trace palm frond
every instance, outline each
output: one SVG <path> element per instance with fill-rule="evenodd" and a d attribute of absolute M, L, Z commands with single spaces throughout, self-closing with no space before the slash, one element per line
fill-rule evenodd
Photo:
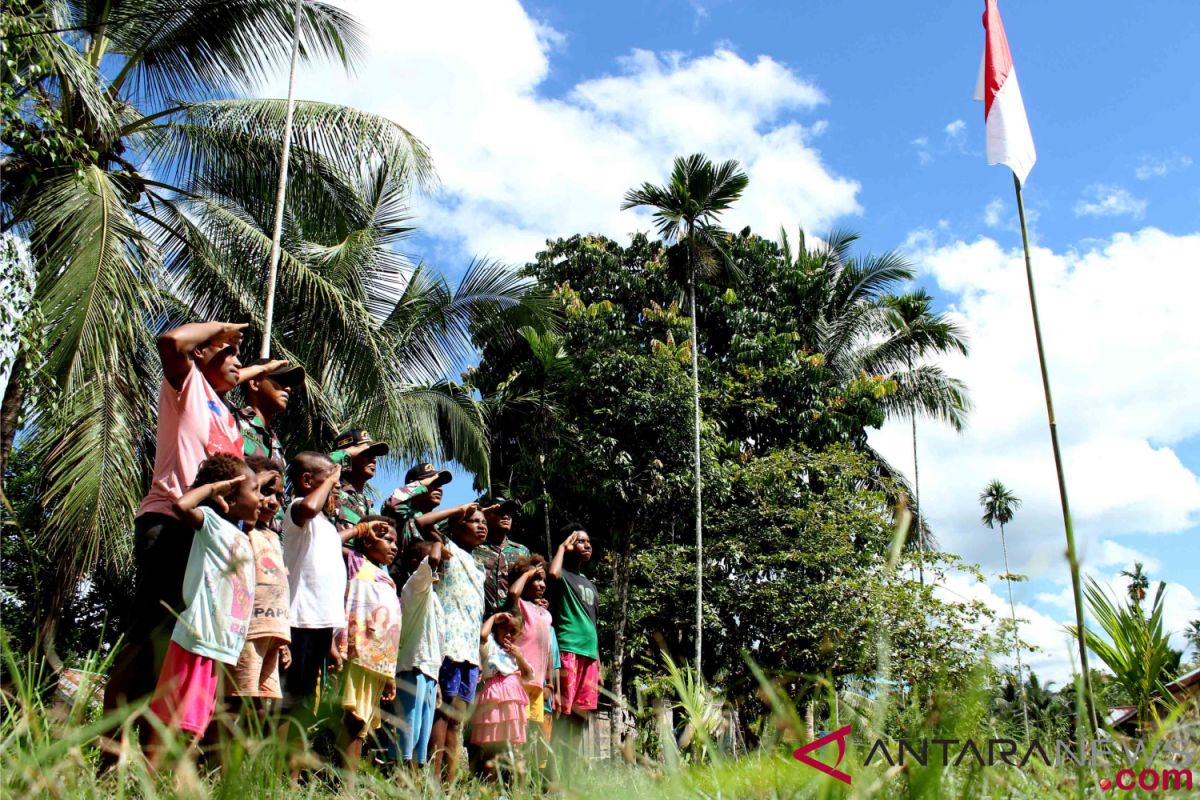
<path fill-rule="evenodd" d="M 31 248 L 39 260 L 37 299 L 50 326 L 46 336 L 49 349 L 47 364 L 62 386 L 69 388 L 73 381 L 88 379 L 96 366 L 113 351 L 132 352 L 139 346 L 137 313 L 156 306 L 155 284 L 159 267 L 157 252 L 127 212 L 123 192 L 117 177 L 94 166 L 83 169 L 80 179 L 73 172 L 51 178 L 31 208 L 29 218 L 32 227 Z"/>
<path fill-rule="evenodd" d="M 285 100 L 217 100 L 182 105 L 178 118 L 161 125 L 163 140 L 149 155 L 156 161 L 171 166 L 177 183 L 186 183 L 185 177 L 208 174 L 242 176 L 270 174 L 271 164 L 277 167 L 286 106 Z M 399 152 L 407 155 L 407 171 L 416 187 L 432 186 L 434 175 L 428 148 L 405 128 L 383 116 L 333 104 L 311 101 L 295 102 L 292 138 L 294 167 L 301 168 L 316 155 L 328 160 L 344 175 L 357 174 L 362 164 L 394 159 Z M 303 169 L 293 169 L 291 174 L 304 175 Z"/>
<path fill-rule="evenodd" d="M 965 427 L 968 413 L 972 407 L 965 384 L 960 380 L 950 377 L 939 367 L 932 365 L 924 365 L 907 372 L 896 373 L 891 377 L 897 384 L 897 390 L 880 401 L 886 413 L 892 416 L 902 416 L 914 412 L 948 424 L 956 431 L 961 432 Z"/>
<path fill-rule="evenodd" d="M 294 3 L 290 0 L 171 0 L 125 0 L 116 9 L 122 16 L 122 23 L 105 27 L 104 36 L 110 41 L 109 52 L 126 57 L 125 68 L 114 78 L 114 92 L 128 86 L 135 98 L 161 102 L 180 97 L 193 97 L 198 93 L 232 90 L 246 94 L 272 77 L 279 65 L 287 63 L 292 42 Z M 349 67 L 364 52 L 361 28 L 346 11 L 331 4 L 304 0 L 301 23 L 301 55 L 305 60 L 330 59 Z"/>

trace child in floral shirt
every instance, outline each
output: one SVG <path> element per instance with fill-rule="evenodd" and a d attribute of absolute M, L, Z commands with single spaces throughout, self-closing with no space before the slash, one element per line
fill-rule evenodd
<path fill-rule="evenodd" d="M 344 533 L 354 535 L 355 548 L 345 550 L 348 578 L 346 597 L 346 628 L 337 635 L 339 653 L 344 661 L 342 704 L 344 715 L 345 738 L 343 748 L 345 768 L 352 771 L 357 769 L 366 736 L 381 725 L 381 702 L 394 699 L 396 692 L 395 676 L 401 626 L 401 609 L 395 584 L 387 571 L 397 554 L 397 532 L 386 517 L 370 516 Z"/>

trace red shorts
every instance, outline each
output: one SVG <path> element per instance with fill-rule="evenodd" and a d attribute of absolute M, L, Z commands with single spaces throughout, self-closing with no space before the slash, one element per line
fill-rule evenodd
<path fill-rule="evenodd" d="M 150 707 L 151 711 L 168 726 L 202 735 L 213 718 L 218 690 L 218 665 L 216 660 L 189 652 L 172 640 L 169 646 Z"/>
<path fill-rule="evenodd" d="M 598 707 L 599 683 L 599 665 L 596 659 L 569 652 L 562 652 L 559 686 L 555 704 L 556 709 L 560 714 L 569 715 L 575 710 L 586 711 L 594 710 Z"/>

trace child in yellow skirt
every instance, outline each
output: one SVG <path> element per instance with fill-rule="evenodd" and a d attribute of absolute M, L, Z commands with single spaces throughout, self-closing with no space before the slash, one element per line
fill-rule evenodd
<path fill-rule="evenodd" d="M 396 530 L 386 517 L 372 516 L 341 532 L 345 539 L 354 538 L 354 549 L 345 549 L 348 577 L 346 596 L 346 628 L 338 634 L 339 653 L 344 661 L 342 704 L 344 714 L 343 765 L 350 771 L 357 770 L 365 738 L 381 725 L 381 702 L 394 699 L 396 693 L 395 676 L 400 637 L 401 611 L 395 584 L 387 571 L 397 554 Z"/>
<path fill-rule="evenodd" d="M 502 612 L 494 615 L 484 622 L 481 632 L 483 669 L 483 688 L 477 700 L 478 705 L 471 724 L 471 743 L 480 747 L 485 769 L 490 766 L 494 769 L 497 754 L 525 745 L 528 697 L 524 685 L 533 679 L 533 670 L 515 643 L 524 626 L 521 616 Z"/>

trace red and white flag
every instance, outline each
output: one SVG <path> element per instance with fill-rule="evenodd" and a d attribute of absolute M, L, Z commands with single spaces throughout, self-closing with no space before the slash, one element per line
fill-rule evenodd
<path fill-rule="evenodd" d="M 985 103 L 986 150 L 989 165 L 1002 164 L 1009 166 L 1023 186 L 1036 160 L 1036 153 L 1015 70 L 996 0 L 985 0 L 986 4 L 983 20 L 986 35 L 984 52 L 974 99 Z"/>

